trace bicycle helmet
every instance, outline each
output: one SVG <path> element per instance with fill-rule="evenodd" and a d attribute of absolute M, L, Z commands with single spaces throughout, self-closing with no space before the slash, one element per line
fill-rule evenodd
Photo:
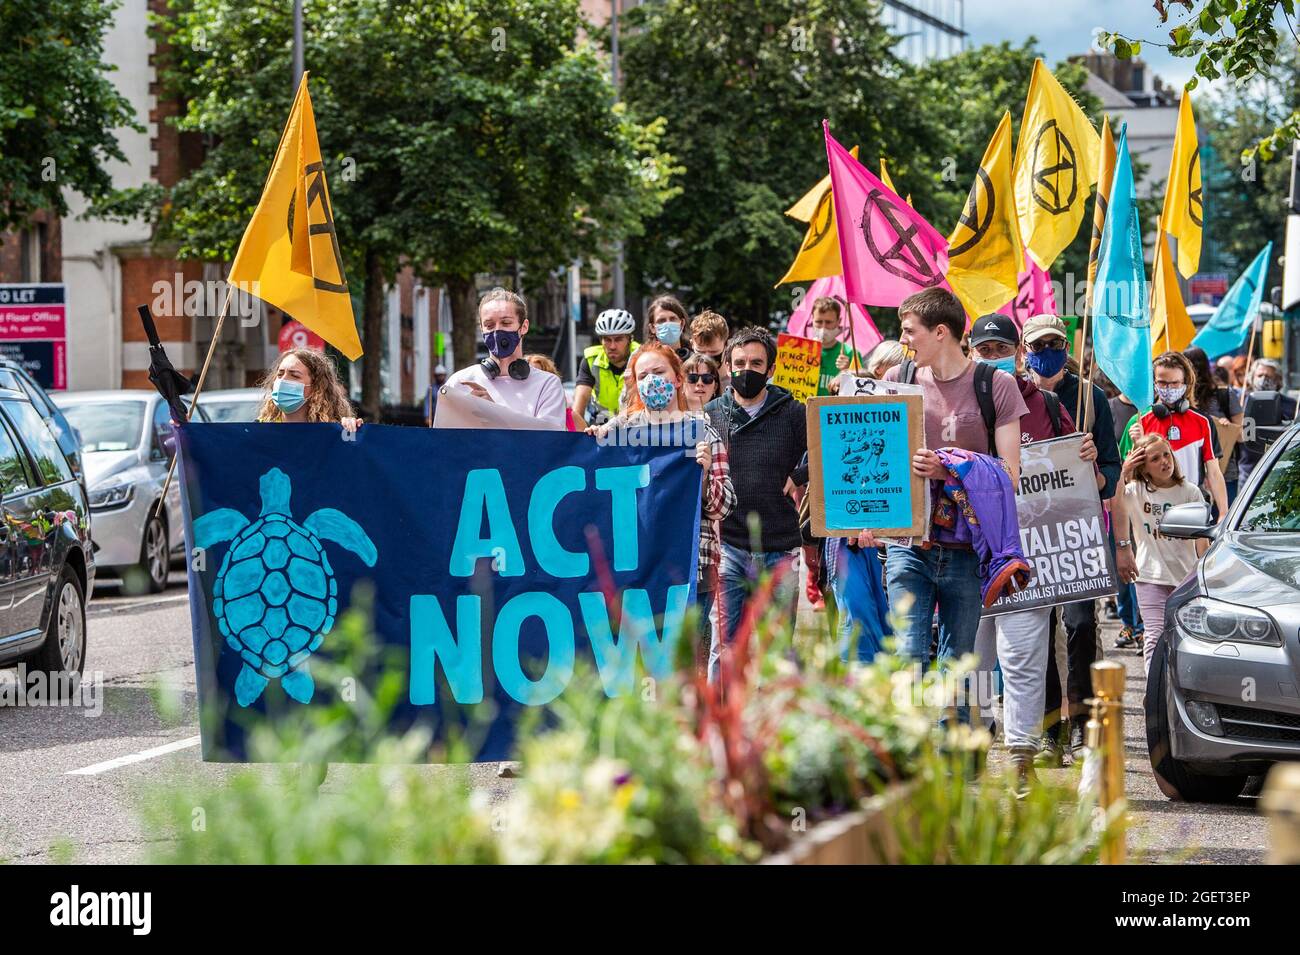
<path fill-rule="evenodd" d="M 631 335 L 635 328 L 635 322 L 632 315 L 624 309 L 608 309 L 601 312 L 596 319 L 595 332 L 598 337 L 617 335 Z"/>

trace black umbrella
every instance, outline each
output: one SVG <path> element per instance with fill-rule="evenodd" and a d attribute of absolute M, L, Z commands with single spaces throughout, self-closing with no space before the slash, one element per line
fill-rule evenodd
<path fill-rule="evenodd" d="M 150 361 L 148 376 L 150 381 L 167 402 L 176 421 L 183 421 L 187 419 L 188 410 L 179 397 L 194 391 L 194 383 L 174 368 L 163 347 L 158 335 L 154 321 L 147 305 L 139 305 L 138 310 L 149 343 Z"/>

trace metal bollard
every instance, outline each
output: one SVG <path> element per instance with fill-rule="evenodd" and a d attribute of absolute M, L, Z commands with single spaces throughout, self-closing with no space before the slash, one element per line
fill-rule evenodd
<path fill-rule="evenodd" d="M 1277 763 L 1269 770 L 1260 800 L 1261 809 L 1269 819 L 1270 848 L 1267 860 L 1270 864 L 1281 864 L 1290 865 L 1300 863 L 1300 763 Z"/>
<path fill-rule="evenodd" d="M 1126 821 L 1124 815 L 1125 791 L 1124 785 L 1123 700 L 1126 672 L 1123 665 L 1114 661 L 1103 660 L 1091 664 L 1091 676 L 1094 698 L 1088 701 L 1091 707 L 1091 717 L 1088 724 L 1088 744 L 1100 749 L 1102 760 L 1099 804 L 1107 819 L 1114 819 L 1114 831 L 1102 844 L 1101 863 L 1114 865 L 1126 863 Z"/>

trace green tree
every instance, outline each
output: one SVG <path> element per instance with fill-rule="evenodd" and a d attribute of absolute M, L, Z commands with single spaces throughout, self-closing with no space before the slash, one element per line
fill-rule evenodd
<path fill-rule="evenodd" d="M 782 212 L 827 172 L 821 121 L 829 118 L 833 134 L 847 146 L 860 143 L 863 160 L 872 164 L 883 154 L 896 163 L 891 170 L 909 185 L 919 209 L 930 211 L 937 177 L 928 175 L 927 159 L 936 154 L 933 129 L 910 86 L 913 71 L 891 52 L 895 40 L 879 22 L 879 4 L 868 0 L 744 0 L 723 4 L 697 0 L 669 0 L 640 6 L 625 17 L 622 41 L 625 96 L 633 115 L 647 123 L 666 116 L 664 147 L 686 169 L 678 181 L 682 188 L 626 249 L 630 275 L 642 291 L 679 290 L 697 307 L 714 307 L 736 321 L 766 325 L 772 315 L 790 309 L 791 289 L 772 287 L 789 266 L 803 236 L 803 227 Z"/>
<path fill-rule="evenodd" d="M 1276 59 L 1269 74 L 1252 83 L 1214 96 L 1197 110 L 1198 123 L 1209 143 L 1201 148 L 1206 192 L 1206 250 L 1212 254 L 1202 270 L 1222 270 L 1234 277 L 1248 266 L 1270 238 L 1279 254 L 1284 246 L 1285 216 L 1284 198 L 1288 192 L 1290 164 L 1275 152 L 1266 159 L 1262 152 L 1243 158 L 1255 144 L 1270 135 L 1300 104 L 1300 50 L 1284 48 Z"/>
<path fill-rule="evenodd" d="M 578 0 L 307 0 L 305 59 L 345 266 L 363 293 L 363 407 L 374 416 L 379 404 L 379 356 L 383 350 L 383 287 L 403 264 L 450 290 L 456 355 L 474 354 L 476 274 L 520 262 L 527 285 L 543 283 L 550 272 L 578 257 L 596 256 L 654 212 L 670 192 L 670 159 L 658 151 L 659 126 L 634 122 L 614 101 L 613 89 L 597 51 L 583 39 Z M 257 200 L 291 102 L 291 4 L 268 5 L 222 0 L 172 0 L 173 14 L 158 25 L 172 52 L 166 82 L 187 104 L 178 128 L 203 133 L 210 141 L 203 163 L 167 195 L 157 197 L 161 236 L 178 238 L 183 256 L 230 259 Z"/>
<path fill-rule="evenodd" d="M 5 50 L 0 59 L 0 184 L 0 229 L 21 227 L 39 210 L 49 210 L 64 217 L 68 212 L 64 189 L 70 189 L 93 201 L 107 199 L 113 192 L 111 178 L 104 165 L 110 160 L 126 162 L 113 129 L 141 130 L 129 101 L 116 90 L 108 75 L 114 68 L 103 61 L 103 36 L 119 3 L 102 0 L 0 0 L 0 36 L 4 36 Z"/>
<path fill-rule="evenodd" d="M 1137 56 L 1144 44 L 1165 48 L 1175 57 L 1196 59 L 1195 74 L 1186 86 L 1194 90 L 1201 78 L 1212 80 L 1231 76 L 1239 87 L 1258 78 L 1271 76 L 1280 51 L 1293 55 L 1300 41 L 1297 29 L 1295 0 L 1155 0 L 1154 6 L 1159 25 L 1173 25 L 1168 32 L 1169 42 L 1152 41 L 1116 32 L 1102 33 L 1097 40 L 1122 58 Z M 1294 104 L 1287 114 L 1277 119 L 1273 128 L 1243 149 L 1248 158 L 1258 151 L 1267 160 L 1284 144 L 1300 136 L 1300 104 Z"/>

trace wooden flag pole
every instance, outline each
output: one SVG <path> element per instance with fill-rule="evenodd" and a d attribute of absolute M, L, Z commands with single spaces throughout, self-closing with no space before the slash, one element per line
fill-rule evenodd
<path fill-rule="evenodd" d="M 845 309 L 847 315 L 852 355 L 852 364 L 855 374 L 861 371 L 859 360 L 859 354 L 856 346 L 853 317 L 852 312 L 852 303 L 845 299 Z"/>
<path fill-rule="evenodd" d="M 1252 319 L 1251 330 L 1247 353 L 1247 363 L 1243 371 L 1243 408 L 1244 406 L 1244 398 L 1250 387 L 1251 377 L 1251 370 L 1253 362 L 1253 352 L 1255 345 L 1257 327 L 1260 323 L 1260 314 L 1257 310 L 1255 317 Z"/>
<path fill-rule="evenodd" d="M 216 322 L 214 333 L 205 357 L 186 417 L 187 421 L 191 419 L 198 402 L 215 350 L 220 339 L 233 295 L 234 288 L 228 284 L 227 293 Z M 171 461 L 153 516 L 157 518 L 161 513 L 165 504 L 166 496 L 176 468 L 176 462 L 179 452 L 178 448 Z"/>

